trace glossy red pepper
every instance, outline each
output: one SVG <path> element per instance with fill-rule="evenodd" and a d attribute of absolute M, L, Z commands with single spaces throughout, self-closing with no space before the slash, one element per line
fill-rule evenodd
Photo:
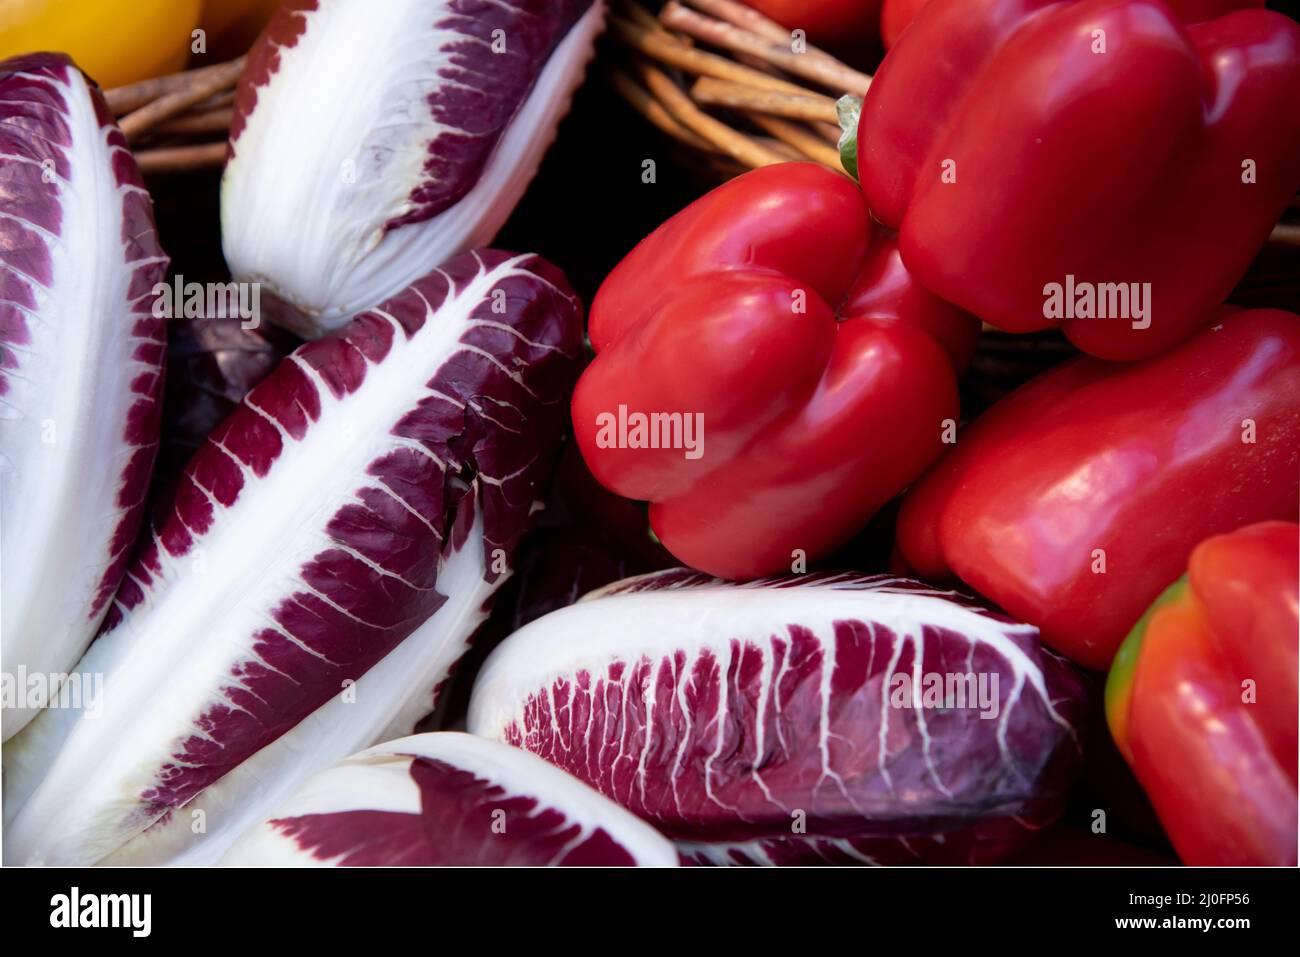
<path fill-rule="evenodd" d="M 1254 8 L 1261 9 L 1265 6 L 1265 0 L 1165 0 L 1168 6 L 1188 24 L 1214 18 L 1234 10 Z M 930 0 L 884 0 L 881 10 L 881 37 L 886 49 L 893 48 L 903 31 Z"/>
<path fill-rule="evenodd" d="M 1297 865 L 1297 635 L 1300 630 L 1300 524 L 1268 521 L 1206 540 L 1192 552 L 1187 575 L 1167 590 L 1134 629 L 1116 657 L 1106 688 L 1106 713 L 1114 738 L 1145 788 L 1183 862 L 1193 865 Z"/>
<path fill-rule="evenodd" d="M 1127 631 L 1151 602 L 1184 569 L 1191 550 L 1206 537 L 1267 519 L 1296 520 L 1300 489 L 1300 316 L 1278 310 L 1225 311 L 1220 322 L 1166 355 L 1142 363 L 1119 364 L 1083 357 L 1046 372 L 995 405 L 959 435 L 956 447 L 905 497 L 898 522 L 897 547 L 906 566 L 924 577 L 947 578 L 955 575 L 1020 619 L 1038 625 L 1046 643 L 1082 665 L 1104 670 Z"/>
<path fill-rule="evenodd" d="M 881 33 L 882 41 L 886 49 L 891 49 L 897 42 L 902 33 L 929 0 L 884 0 L 881 11 Z"/>
<path fill-rule="evenodd" d="M 1083 352 L 1126 361 L 1161 353 L 1202 327 L 1239 281 L 1300 185 L 1300 24 L 1280 14 L 1254 8 L 1259 0 L 1188 0 L 1172 6 L 1158 0 L 931 0 L 888 54 L 865 98 L 857 139 L 860 180 L 874 215 L 899 232 L 903 259 L 919 283 L 1005 331 L 1022 332 L 1059 326 Z"/>
<path fill-rule="evenodd" d="M 892 237 L 873 228 L 860 193 L 850 179 L 813 164 L 795 163 L 763 168 L 734 179 L 691 205 L 644 240 L 608 277 L 590 308 L 589 335 L 597 355 L 577 386 L 572 405 L 576 441 L 600 483 L 626 497 L 650 501 L 651 527 L 677 559 L 712 574 L 739 579 L 792 570 L 802 556 L 811 561 L 840 545 L 940 455 L 944 423 L 958 416 L 956 376 L 972 354 L 979 323 L 915 286 L 902 268 Z M 657 448 L 642 447 L 650 433 L 636 430 L 635 415 L 678 414 L 681 423 L 702 422 L 702 447 L 688 450 L 684 425 Z"/>

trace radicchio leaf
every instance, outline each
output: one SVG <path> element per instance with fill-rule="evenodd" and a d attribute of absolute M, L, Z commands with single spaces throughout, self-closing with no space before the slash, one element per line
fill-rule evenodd
<path fill-rule="evenodd" d="M 237 91 L 221 199 L 225 257 L 236 279 L 263 283 L 267 314 L 306 338 L 336 328 L 353 313 L 378 303 L 459 251 L 490 242 L 528 186 L 581 79 L 604 17 L 601 0 L 386 0 L 380 14 L 372 0 L 287 0 L 255 46 Z"/>
<path fill-rule="evenodd" d="M 554 457 L 581 348 L 581 310 L 558 272 L 535 257 L 488 252 L 463 255 L 330 337 L 303 346 L 280 364 L 213 433 L 188 465 L 170 506 L 162 511 L 83 667 L 105 675 L 99 714 L 48 710 L 5 748 L 5 861 L 87 865 L 109 856 L 114 863 L 209 862 L 315 771 L 376 742 L 412 731 L 482 619 L 543 489 Z M 194 833 L 200 811 L 206 831 Z"/>
<path fill-rule="evenodd" d="M 157 447 L 166 322 L 152 314 L 153 289 L 166 273 L 167 260 L 156 238 L 152 204 L 131 153 L 99 90 L 63 55 L 35 54 L 0 62 L 0 530 L 0 637 L 6 687 L 2 729 L 7 740 L 36 715 L 24 676 L 48 691 L 74 665 L 93 637 L 124 572 L 140 523 Z"/>
<path fill-rule="evenodd" d="M 486 661 L 472 693 L 468 730 L 515 745 L 557 764 L 675 838 L 685 856 L 699 863 L 986 863 L 1002 858 L 1058 816 L 1078 763 L 1085 686 L 1066 663 L 1041 647 L 1034 627 L 1015 624 L 956 595 L 898 578 L 816 574 L 736 585 L 678 569 L 635 578 L 606 588 L 515 633 Z M 952 676 L 970 690 L 970 699 L 929 699 L 930 676 Z"/>
<path fill-rule="evenodd" d="M 511 634 L 539 617 L 580 600 L 585 594 L 628 577 L 676 566 L 671 554 L 651 538 L 645 504 L 629 501 L 604 488 L 592 475 L 575 443 L 567 442 L 548 492 L 546 507 L 517 553 L 515 574 L 498 595 L 488 621 L 483 625 L 441 705 L 446 709 L 434 717 L 432 727 L 449 727 L 463 721 L 475 673 L 489 654 Z"/>
<path fill-rule="evenodd" d="M 268 820 L 240 838 L 221 863 L 234 866 L 676 866 L 679 857 L 672 844 L 650 826 L 565 772 L 516 748 L 465 734 L 447 732 L 412 736 L 366 750 L 313 777 Z"/>

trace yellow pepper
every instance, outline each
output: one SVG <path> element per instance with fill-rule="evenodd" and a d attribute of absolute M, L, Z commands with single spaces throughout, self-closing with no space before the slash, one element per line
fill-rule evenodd
<path fill-rule="evenodd" d="M 71 56 L 81 68 L 105 89 L 185 69 L 191 48 L 192 33 L 199 21 L 202 0 L 0 0 L 0 59 L 29 52 L 64 52 Z"/>

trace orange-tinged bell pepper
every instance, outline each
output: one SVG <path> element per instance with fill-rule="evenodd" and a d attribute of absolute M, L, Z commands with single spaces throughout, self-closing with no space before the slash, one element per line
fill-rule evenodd
<path fill-rule="evenodd" d="M 1295 865 L 1297 861 L 1297 645 L 1300 628 L 1300 524 L 1266 521 L 1204 541 L 1192 554 L 1187 575 L 1168 589 L 1139 622 L 1116 656 L 1106 687 L 1107 720 L 1117 744 L 1142 783 L 1181 859 L 1191 865 Z"/>
<path fill-rule="evenodd" d="M 65 52 L 102 87 L 109 88 L 184 70 L 201 10 L 201 0 L 10 0 L 0 4 L 0 59 L 31 52 Z"/>

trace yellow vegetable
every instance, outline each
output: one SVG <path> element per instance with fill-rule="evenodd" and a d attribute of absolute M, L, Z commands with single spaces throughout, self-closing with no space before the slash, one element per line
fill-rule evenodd
<path fill-rule="evenodd" d="M 64 52 L 71 56 L 81 68 L 105 89 L 184 69 L 190 52 L 193 31 L 199 22 L 201 0 L 0 0 L 0 59 L 28 52 Z"/>

